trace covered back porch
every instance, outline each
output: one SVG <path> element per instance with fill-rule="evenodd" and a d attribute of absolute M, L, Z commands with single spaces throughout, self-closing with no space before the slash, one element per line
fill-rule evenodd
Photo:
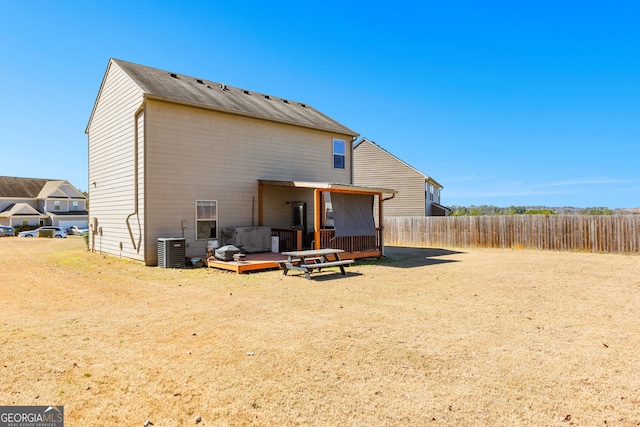
<path fill-rule="evenodd" d="M 307 249 L 320 249 L 329 248 L 345 250 L 344 257 L 352 259 L 384 256 L 384 245 L 382 229 L 384 201 L 394 197 L 397 191 L 392 189 L 366 187 L 318 182 L 283 181 L 259 180 L 258 214 L 259 226 L 271 226 L 272 235 L 279 237 L 280 252 Z M 347 201 L 334 205 L 331 200 L 331 195 L 345 195 L 339 199 Z M 365 203 L 356 208 L 356 204 L 349 204 L 357 198 Z M 360 228 L 357 221 L 371 223 L 370 227 Z M 349 206 L 353 206 L 358 215 L 353 215 Z M 342 211 L 334 213 L 334 208 Z M 335 223 L 333 213 L 337 215 Z M 342 220 L 337 221 L 338 215 Z"/>

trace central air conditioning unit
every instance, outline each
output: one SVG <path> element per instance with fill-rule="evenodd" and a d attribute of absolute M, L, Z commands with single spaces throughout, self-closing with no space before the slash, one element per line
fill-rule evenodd
<path fill-rule="evenodd" d="M 158 267 L 163 268 L 181 268 L 185 267 L 186 247 L 186 243 L 184 238 L 158 238 Z"/>

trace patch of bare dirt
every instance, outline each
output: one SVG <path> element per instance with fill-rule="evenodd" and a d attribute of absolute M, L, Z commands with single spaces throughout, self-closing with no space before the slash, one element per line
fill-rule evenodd
<path fill-rule="evenodd" d="M 606 425 L 640 425 L 640 256 L 491 249 L 463 249 L 387 248 L 387 258 L 378 262 L 355 262 L 345 278 L 333 270 L 311 281 L 276 271 L 239 275 L 212 269 L 160 269 L 85 251 L 81 238 L 55 239 L 2 238 L 0 246 L 0 405 L 64 405 L 67 425 L 142 425 L 150 419 L 154 426 L 197 425 Z"/>

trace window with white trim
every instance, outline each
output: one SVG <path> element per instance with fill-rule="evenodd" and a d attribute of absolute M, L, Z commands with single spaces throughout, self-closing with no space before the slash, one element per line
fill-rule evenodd
<path fill-rule="evenodd" d="M 333 169 L 345 169 L 346 145 L 344 140 L 337 139 L 333 138 Z"/>
<path fill-rule="evenodd" d="M 60 211 L 61 209 L 61 202 L 59 201 L 54 201 L 54 211 Z"/>
<path fill-rule="evenodd" d="M 211 239 L 217 238 L 217 222 L 218 218 L 217 211 L 217 201 L 213 200 L 196 200 L 196 240 Z"/>
<path fill-rule="evenodd" d="M 73 201 L 72 203 L 72 207 L 71 210 L 79 210 L 79 202 L 77 201 Z"/>

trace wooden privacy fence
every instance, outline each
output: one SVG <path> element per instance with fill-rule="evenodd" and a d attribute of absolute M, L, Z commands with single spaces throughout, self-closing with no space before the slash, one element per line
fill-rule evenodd
<path fill-rule="evenodd" d="M 640 215 L 615 215 L 603 216 L 581 215 L 511 215 L 507 216 L 416 217 L 390 217 L 384 219 L 384 240 L 386 245 L 403 246 L 483 247 L 504 248 L 524 248 L 566 251 L 584 251 L 610 253 L 640 253 Z"/>

